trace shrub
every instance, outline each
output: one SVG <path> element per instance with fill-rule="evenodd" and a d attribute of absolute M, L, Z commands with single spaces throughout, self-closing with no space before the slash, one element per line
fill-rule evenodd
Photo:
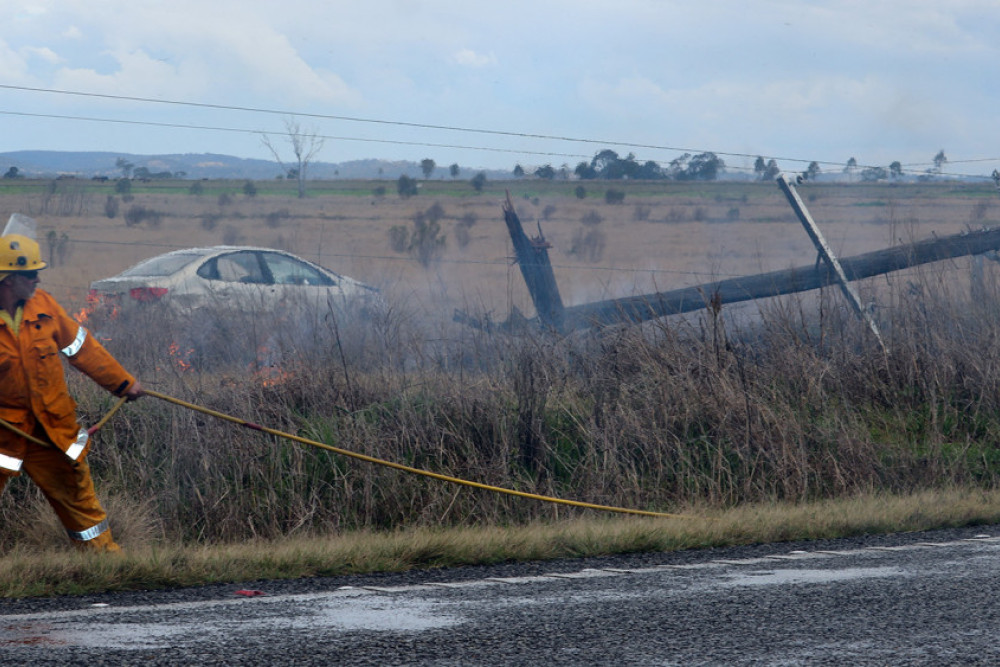
<path fill-rule="evenodd" d="M 460 249 L 465 249 L 471 241 L 471 228 L 477 222 L 477 218 L 474 213 L 468 212 L 462 218 L 455 226 L 454 231 L 456 242 Z"/>
<path fill-rule="evenodd" d="M 485 172 L 479 171 L 470 181 L 470 183 L 476 192 L 482 192 L 487 181 L 487 178 Z"/>
<path fill-rule="evenodd" d="M 421 212 L 413 217 L 413 229 L 410 233 L 408 251 L 420 264 L 426 268 L 437 261 L 443 253 L 447 241 L 441 231 L 440 223 L 436 220 L 430 219 L 425 213 Z"/>
<path fill-rule="evenodd" d="M 970 215 L 970 221 L 976 224 L 980 224 L 984 221 L 993 205 L 992 202 L 983 200 L 976 203 L 973 208 Z"/>
<path fill-rule="evenodd" d="M 204 192 L 204 184 L 200 181 L 196 181 L 190 185 L 188 189 L 189 194 L 196 196 L 201 196 Z"/>
<path fill-rule="evenodd" d="M 569 254 L 579 257 L 584 260 L 590 262 L 598 262 L 602 258 L 606 243 L 606 235 L 598 229 L 594 228 L 579 228 L 572 238 Z"/>
<path fill-rule="evenodd" d="M 605 192 L 605 202 L 608 204 L 619 204 L 624 202 L 625 196 L 625 192 L 620 190 L 610 189 Z"/>
<path fill-rule="evenodd" d="M 577 199 L 585 199 L 587 195 L 586 187 L 579 185 L 575 188 L 574 192 Z"/>
<path fill-rule="evenodd" d="M 249 198 L 252 198 L 256 196 L 258 192 L 256 185 L 250 180 L 246 180 L 243 186 L 243 194 Z"/>
<path fill-rule="evenodd" d="M 459 248 L 463 250 L 468 246 L 471 241 L 471 234 L 469 228 L 458 223 L 454 228 L 454 237 Z"/>
<path fill-rule="evenodd" d="M 402 253 L 406 252 L 409 246 L 409 231 L 407 227 L 403 225 L 395 225 L 390 228 L 388 232 L 390 248 L 395 252 Z"/>
<path fill-rule="evenodd" d="M 596 211 L 592 210 L 584 214 L 581 219 L 581 223 L 586 226 L 595 226 L 600 224 L 603 222 L 603 218 Z"/>
<path fill-rule="evenodd" d="M 399 196 L 404 199 L 408 199 L 410 197 L 418 194 L 418 181 L 405 175 L 401 175 L 397 181 L 397 191 Z"/>
<path fill-rule="evenodd" d="M 283 221 L 290 218 L 290 213 L 288 209 L 281 209 L 279 210 L 268 213 L 265 218 L 265 224 L 270 228 L 276 228 L 280 227 Z"/>
<path fill-rule="evenodd" d="M 201 227 L 207 231 L 211 231 L 215 229 L 220 221 L 223 217 L 221 213 L 207 213 L 201 217 L 200 222 Z"/>
<path fill-rule="evenodd" d="M 673 223 L 678 223 L 686 221 L 686 211 L 682 208 L 672 207 L 668 212 L 664 222 Z"/>
<path fill-rule="evenodd" d="M 124 214 L 124 219 L 127 226 L 132 227 L 136 226 L 144 222 L 154 228 L 159 227 L 162 221 L 163 214 L 139 204 L 136 204 L 129 207 Z"/>
<path fill-rule="evenodd" d="M 106 201 L 105 200 L 104 212 L 107 218 L 113 219 L 118 215 L 119 209 L 119 201 L 114 195 L 108 195 Z"/>
<path fill-rule="evenodd" d="M 72 245 L 69 236 L 64 231 L 61 235 L 54 230 L 50 230 L 46 235 L 46 240 L 48 248 L 48 261 L 49 265 L 54 266 L 64 265 L 72 253 Z"/>
<path fill-rule="evenodd" d="M 428 221 L 436 222 L 445 217 L 445 211 L 442 205 L 438 202 L 434 202 L 425 212 L 425 216 Z"/>
<path fill-rule="evenodd" d="M 238 228 L 232 225 L 228 225 L 223 229 L 222 240 L 224 245 L 241 245 L 242 243 L 243 237 Z"/>

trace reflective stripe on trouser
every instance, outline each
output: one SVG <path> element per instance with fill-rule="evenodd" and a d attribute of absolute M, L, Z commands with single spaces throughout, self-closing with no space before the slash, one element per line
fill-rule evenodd
<path fill-rule="evenodd" d="M 3 454 L 0 454 L 0 469 L 14 473 L 19 472 L 23 463 L 23 460 Z"/>
<path fill-rule="evenodd" d="M 108 529 L 108 523 L 106 518 L 96 525 L 84 531 L 77 531 L 67 530 L 67 533 L 71 539 L 82 541 L 88 541 L 97 537 Z"/>
<path fill-rule="evenodd" d="M 79 461 L 72 461 L 60 449 L 53 447 L 43 447 L 34 443 L 27 443 L 22 469 L 41 490 L 71 537 L 80 545 L 101 550 L 118 550 L 106 525 L 107 516 L 97 498 L 89 467 L 85 458 Z"/>
<path fill-rule="evenodd" d="M 71 446 L 65 452 L 67 456 L 75 461 L 78 459 L 83 452 L 89 439 L 88 433 L 86 429 L 80 428 L 77 438 Z"/>

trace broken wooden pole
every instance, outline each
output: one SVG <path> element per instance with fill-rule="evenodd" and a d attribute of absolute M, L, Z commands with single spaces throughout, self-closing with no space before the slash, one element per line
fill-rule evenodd
<path fill-rule="evenodd" d="M 586 328 L 624 323 L 638 323 L 666 316 L 687 313 L 707 307 L 714 296 L 722 305 L 807 291 L 834 284 L 836 279 L 823 263 L 714 282 L 669 291 L 583 304 L 564 308 L 563 331 L 567 332 Z M 846 278 L 853 281 L 952 258 L 976 255 L 1000 249 L 1000 228 L 958 234 L 872 252 L 839 260 Z"/>
<path fill-rule="evenodd" d="M 548 328 L 558 331 L 563 330 L 564 308 L 555 279 L 548 253 L 549 244 L 545 240 L 539 227 L 539 236 L 532 239 L 527 236 L 517 215 L 508 191 L 506 201 L 503 207 L 504 217 L 515 251 L 517 261 L 541 323 Z"/>

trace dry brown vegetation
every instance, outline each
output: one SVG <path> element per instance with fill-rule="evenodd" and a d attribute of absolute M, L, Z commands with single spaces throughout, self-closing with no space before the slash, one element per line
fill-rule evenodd
<path fill-rule="evenodd" d="M 477 195 L 467 183 L 427 182 L 417 196 L 400 200 L 391 183 L 315 183 L 307 200 L 296 199 L 290 185 L 258 183 L 256 197 L 243 195 L 242 183 L 205 183 L 199 196 L 180 182 L 139 185 L 112 219 L 104 211 L 113 185 L 17 183 L 0 192 L 0 217 L 18 211 L 39 219 L 44 249 L 50 231 L 70 247 L 43 275 L 44 285 L 70 306 L 81 307 L 87 283 L 171 248 L 236 242 L 284 248 L 383 289 L 389 308 L 374 319 L 346 322 L 330 317 L 293 337 L 277 324 L 223 311 L 210 329 L 145 313 L 137 318 L 90 323 L 114 352 L 152 388 L 217 410 L 358 452 L 481 482 L 598 503 L 673 511 L 763 501 L 846 497 L 875 490 L 903 492 L 954 485 L 994 486 L 1000 474 L 1000 349 L 997 344 L 996 269 L 986 261 L 977 298 L 970 298 L 970 260 L 957 260 L 867 281 L 858 287 L 872 301 L 892 354 L 886 358 L 834 289 L 735 308 L 562 338 L 531 331 L 515 336 L 488 335 L 451 322 L 454 307 L 503 319 L 513 306 L 531 315 L 530 301 L 511 255 L 499 205 L 508 187 L 527 230 L 542 220 L 565 303 L 666 289 L 813 262 L 816 253 L 774 184 L 625 183 L 622 203 L 606 203 L 604 183 L 587 182 L 588 198 L 574 196 L 575 183 L 515 182 L 491 185 Z M 328 455 L 147 399 L 124 410 L 100 435 L 90 459 L 122 532 L 134 531 L 139 544 L 155 533 L 183 544 L 403 526 L 505 524 L 566 515 L 564 509 L 459 488 Z M 907 186 L 803 186 L 800 190 L 835 251 L 843 256 L 995 223 L 1000 211 L 990 187 L 926 184 Z M 21 509 L 41 503 L 31 485 L 18 483 L 0 501 L 5 547 L 38 528 Z M 420 216 L 437 220 L 445 247 L 429 261 L 391 241 L 393 226 L 413 234 Z M 85 424 L 95 422 L 111 402 L 85 381 L 73 380 Z M 193 357 L 177 358 L 196 332 L 222 340 Z M 280 368 L 260 368 L 259 346 L 280 347 Z M 600 252 L 568 252 L 590 232 L 599 232 Z M 127 224 L 123 215 L 133 205 L 146 211 Z"/>

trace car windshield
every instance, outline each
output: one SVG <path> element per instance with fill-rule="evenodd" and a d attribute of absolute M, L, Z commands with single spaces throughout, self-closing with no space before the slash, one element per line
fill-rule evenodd
<path fill-rule="evenodd" d="M 146 260 L 124 271 L 119 275 L 126 277 L 142 276 L 147 277 L 159 277 L 171 275 L 204 255 L 197 253 L 171 253 Z"/>

